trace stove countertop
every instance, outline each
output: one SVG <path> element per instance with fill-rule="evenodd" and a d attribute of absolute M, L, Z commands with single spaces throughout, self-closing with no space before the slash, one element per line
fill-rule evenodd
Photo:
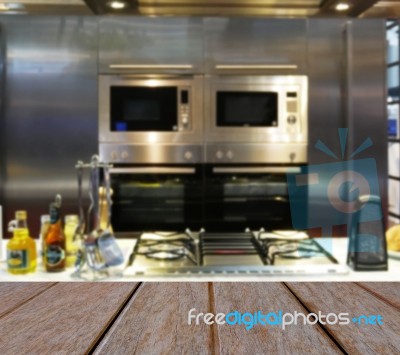
<path fill-rule="evenodd" d="M 338 261 L 349 273 L 340 275 L 330 274 L 317 275 L 305 274 L 294 275 L 282 273 L 278 273 L 262 274 L 258 275 L 245 273 L 236 273 L 230 272 L 226 274 L 221 274 L 211 273 L 194 275 L 185 273 L 157 276 L 135 275 L 131 266 L 125 269 L 126 263 L 121 268 L 114 270 L 111 276 L 103 281 L 114 281 L 135 282 L 139 280 L 147 281 L 216 281 L 263 281 L 286 282 L 302 282 L 339 281 L 343 282 L 380 281 L 385 281 L 400 282 L 400 259 L 389 258 L 389 271 L 367 272 L 354 272 L 346 266 L 348 238 L 320 238 L 315 240 L 326 249 L 331 250 L 331 253 Z M 27 281 L 38 282 L 61 282 L 86 281 L 70 277 L 74 270 L 70 269 L 60 273 L 45 273 L 40 262 L 36 273 L 25 275 L 12 275 L 6 272 L 6 263 L 3 259 L 0 263 L 0 281 L 5 282 L 23 282 Z M 138 240 L 136 239 L 117 239 L 127 262 L 129 256 Z M 264 266 L 261 268 L 275 268 L 272 266 Z"/>
<path fill-rule="evenodd" d="M 136 275 L 134 268 L 128 267 L 124 272 L 124 276 L 126 280 L 135 280 L 139 279 L 144 281 L 148 280 L 157 281 L 203 281 L 207 280 L 214 281 L 263 281 L 286 282 L 313 282 L 332 281 L 351 282 L 374 281 L 389 281 L 400 282 L 400 259 L 389 258 L 389 271 L 365 272 L 355 272 L 346 266 L 347 254 L 348 238 L 319 238 L 314 240 L 324 249 L 329 251 L 332 256 L 338 261 L 340 267 L 344 273 L 335 273 L 329 274 L 329 265 L 307 265 L 303 267 L 305 273 L 301 273 L 294 275 L 290 270 L 290 266 L 279 266 L 265 265 L 258 268 L 253 266 L 253 270 L 263 270 L 267 272 L 261 273 L 248 272 L 247 268 L 233 267 L 227 267 L 225 273 L 215 272 L 212 267 L 202 266 L 203 272 L 195 275 L 190 274 L 190 268 L 174 274 L 162 275 Z M 322 268 L 328 268 L 323 272 L 318 272 Z M 136 243 L 135 240 L 130 242 Z M 288 272 L 284 271 L 288 268 Z M 124 240 L 124 243 L 128 241 Z"/>

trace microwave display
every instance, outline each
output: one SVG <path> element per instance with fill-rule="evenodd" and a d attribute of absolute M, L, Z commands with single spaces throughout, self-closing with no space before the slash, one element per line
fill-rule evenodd
<path fill-rule="evenodd" d="M 178 110 L 177 106 L 178 98 L 178 91 L 177 87 L 152 87 L 130 86 L 112 86 L 110 89 L 111 98 L 110 113 L 110 130 L 114 132 L 156 131 L 175 131 L 178 124 Z"/>
<path fill-rule="evenodd" d="M 272 127 L 277 126 L 278 116 L 278 93 L 274 92 L 255 92 L 221 91 L 217 91 L 217 125 L 223 127 Z"/>

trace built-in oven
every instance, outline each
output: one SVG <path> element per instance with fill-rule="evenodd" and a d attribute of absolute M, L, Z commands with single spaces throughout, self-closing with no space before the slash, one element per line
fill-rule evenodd
<path fill-rule="evenodd" d="M 134 165 L 130 166 L 115 166 L 110 170 L 111 183 L 113 191 L 112 216 L 112 226 L 116 232 L 166 231 L 183 231 L 187 229 L 198 230 L 202 227 L 203 219 L 203 167 L 199 165 L 184 166 L 180 165 L 154 165 L 150 166 Z"/>
<path fill-rule="evenodd" d="M 205 138 L 207 145 L 207 162 L 216 163 L 307 163 L 307 139 L 308 129 L 307 125 L 308 109 L 308 80 L 306 76 L 276 76 L 254 75 L 217 75 L 206 77 L 205 104 L 205 115 L 206 119 Z"/>
<path fill-rule="evenodd" d="M 102 160 L 119 163 L 186 163 L 193 164 L 199 162 L 202 156 L 203 108 L 203 80 L 201 76 L 182 75 L 178 76 L 156 75 L 100 75 L 99 80 L 99 133 L 100 153 Z"/>
<path fill-rule="evenodd" d="M 300 171 L 300 166 L 231 165 L 207 165 L 205 176 L 205 230 L 215 232 L 242 232 L 246 229 L 255 230 L 289 230 L 293 229 L 288 191 L 288 174 L 294 174 Z"/>

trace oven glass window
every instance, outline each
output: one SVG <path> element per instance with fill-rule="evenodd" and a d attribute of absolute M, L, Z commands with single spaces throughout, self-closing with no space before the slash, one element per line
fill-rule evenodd
<path fill-rule="evenodd" d="M 111 88 L 111 108 L 110 117 L 111 131 L 117 132 L 152 131 L 172 131 L 176 130 L 177 124 L 177 98 L 178 92 L 177 87 L 149 87 L 115 86 Z"/>
<path fill-rule="evenodd" d="M 197 166 L 194 174 L 165 173 L 153 174 L 112 174 L 111 184 L 114 191 L 112 209 L 112 225 L 115 231 L 121 232 L 132 231 L 139 231 L 170 230 L 183 231 L 187 228 L 198 230 L 203 227 L 202 216 L 202 182 L 203 170 Z"/>
<path fill-rule="evenodd" d="M 278 116 L 278 94 L 275 92 L 243 92 L 219 91 L 217 94 L 217 126 L 233 126 L 244 127 L 248 126 L 253 127 L 270 127 L 277 126 Z"/>

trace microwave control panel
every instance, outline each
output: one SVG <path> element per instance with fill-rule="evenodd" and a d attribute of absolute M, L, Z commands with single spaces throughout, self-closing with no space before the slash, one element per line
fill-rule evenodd
<path fill-rule="evenodd" d="M 287 133 L 301 133 L 301 125 L 299 101 L 299 95 L 298 91 L 287 91 L 285 101 L 286 99 L 286 122 L 285 124 Z"/>
<path fill-rule="evenodd" d="M 180 87 L 179 90 L 178 107 L 179 119 L 179 123 L 178 130 L 181 131 L 190 131 L 192 127 L 191 126 L 191 108 L 190 110 L 191 105 L 190 100 L 191 100 L 190 89 L 189 87 Z"/>

